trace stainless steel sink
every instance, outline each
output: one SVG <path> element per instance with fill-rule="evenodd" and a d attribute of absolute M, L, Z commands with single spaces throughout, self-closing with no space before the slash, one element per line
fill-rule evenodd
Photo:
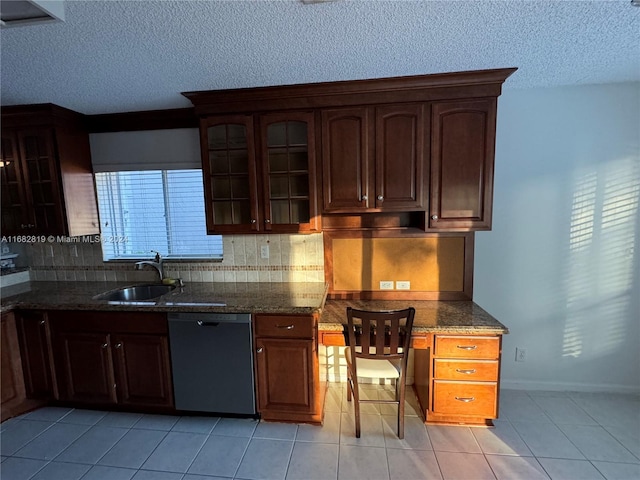
<path fill-rule="evenodd" d="M 94 298 L 98 300 L 102 300 L 122 302 L 135 302 L 155 299 L 173 290 L 175 287 L 174 285 L 152 284 L 148 284 L 144 285 L 140 285 L 125 287 L 98 295 Z"/>

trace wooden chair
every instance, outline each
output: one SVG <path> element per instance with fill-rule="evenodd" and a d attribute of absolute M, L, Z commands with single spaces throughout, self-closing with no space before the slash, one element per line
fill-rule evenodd
<path fill-rule="evenodd" d="M 398 405 L 398 436 L 401 440 L 404 436 L 404 412 L 406 373 L 411 335 L 415 312 L 414 308 L 392 311 L 368 311 L 358 310 L 347 307 L 348 331 L 348 346 L 344 351 L 347 364 L 348 381 L 347 400 L 351 401 L 352 394 L 354 399 L 356 437 L 360 439 L 360 403 L 392 403 Z M 395 380 L 395 400 L 369 400 L 359 399 L 358 378 L 367 378 L 374 379 L 389 378 Z"/>

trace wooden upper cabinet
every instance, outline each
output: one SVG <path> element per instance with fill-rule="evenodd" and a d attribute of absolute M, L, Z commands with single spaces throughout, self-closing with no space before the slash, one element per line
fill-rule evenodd
<path fill-rule="evenodd" d="M 491 220 L 496 104 L 504 82 L 516 68 L 498 69 L 375 79 L 193 92 L 182 93 L 194 103 L 195 114 L 204 119 L 224 115 L 251 115 L 255 126 L 258 207 L 251 219 L 256 224 L 247 231 L 280 231 L 274 226 L 279 223 L 283 231 L 313 231 L 320 228 L 319 221 L 313 224 L 313 142 L 311 113 L 315 113 L 315 135 L 319 156 L 318 169 L 321 174 L 322 213 L 325 217 L 324 228 L 417 228 L 429 231 L 452 231 L 485 230 L 491 228 Z M 307 155 L 309 162 L 309 224 L 305 223 L 306 215 L 298 214 L 306 207 L 305 171 L 293 169 L 290 163 L 285 166 L 283 152 L 287 151 L 288 162 L 299 160 L 301 145 L 295 142 L 286 147 L 281 143 L 270 144 L 269 136 L 298 129 L 300 112 L 309 112 Z M 272 115 L 282 124 L 270 134 L 263 118 Z M 225 231 L 210 219 L 209 232 Z M 227 231 L 244 231 L 238 227 Z"/>
<path fill-rule="evenodd" d="M 376 175 L 375 204 L 377 208 L 405 210 L 414 210 L 424 208 L 425 163 L 427 165 L 426 148 L 428 140 L 428 121 L 425 117 L 423 104 L 409 104 L 405 105 L 391 105 L 376 108 Z"/>
<path fill-rule="evenodd" d="M 323 110 L 321 131 L 322 141 L 323 189 L 323 206 L 325 212 L 355 211 L 373 207 L 373 201 L 370 197 L 374 189 L 373 185 L 372 144 L 373 134 L 372 130 L 373 122 L 370 109 L 364 107 Z"/>
<path fill-rule="evenodd" d="M 66 235 L 70 236 L 87 235 L 99 233 L 97 203 L 90 156 L 89 137 L 82 123 L 82 115 L 50 104 L 43 105 L 3 107 L 2 112 L 2 170 L 0 177 L 2 192 L 2 235 Z"/>
<path fill-rule="evenodd" d="M 201 139 L 207 233 L 244 233 L 259 230 L 259 220 L 255 147 L 252 117 L 247 115 L 229 115 L 225 116 L 209 117 L 201 120 Z"/>
<path fill-rule="evenodd" d="M 292 112 L 260 115 L 258 119 L 258 127 L 260 134 L 260 152 L 262 177 L 263 207 L 264 216 L 263 223 L 265 232 L 293 232 L 316 231 L 320 226 L 317 203 L 314 114 L 310 112 Z"/>
<path fill-rule="evenodd" d="M 315 134 L 312 113 L 292 112 L 286 114 L 248 115 L 229 115 L 206 117 L 201 120 L 201 143 L 208 233 L 295 232 L 313 231 L 318 229 L 317 200 L 315 166 Z"/>
<path fill-rule="evenodd" d="M 439 102 L 432 105 L 431 154 L 431 171 L 429 228 L 441 230 L 488 230 L 491 226 L 496 113 L 496 98 L 488 98 L 468 101 Z"/>
<path fill-rule="evenodd" d="M 418 210 L 424 208 L 424 186 L 425 144 L 429 139 L 423 104 L 392 105 L 326 110 L 322 112 L 323 174 L 324 211 L 330 213 L 371 211 Z"/>

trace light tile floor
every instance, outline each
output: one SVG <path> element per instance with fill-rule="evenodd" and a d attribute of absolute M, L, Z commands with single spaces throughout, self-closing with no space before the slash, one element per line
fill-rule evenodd
<path fill-rule="evenodd" d="M 363 409 L 362 438 L 355 439 L 352 405 L 346 401 L 344 385 L 332 384 L 328 393 L 324 427 L 260 422 L 250 419 L 147 415 L 46 407 L 0 424 L 0 477 L 4 480 L 209 480 L 218 478 L 310 480 L 319 479 L 367 480 L 388 479 L 560 479 L 575 480 L 598 479 L 640 480 L 640 396 L 594 393 L 502 391 L 501 416 L 493 429 L 438 426 L 425 426 L 417 414 L 415 395 L 409 393 L 404 440 L 396 438 L 395 406 L 366 404 Z M 390 395 L 389 387 L 365 386 L 363 393 L 372 398 Z"/>

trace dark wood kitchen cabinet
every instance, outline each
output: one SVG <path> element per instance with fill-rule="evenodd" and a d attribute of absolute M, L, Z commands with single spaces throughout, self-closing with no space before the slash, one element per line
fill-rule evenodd
<path fill-rule="evenodd" d="M 212 116 L 201 119 L 200 125 L 207 222 L 207 233 L 298 232 L 316 231 L 319 227 L 317 204 L 315 165 L 315 135 L 313 114 L 306 112 L 290 112 L 259 115 L 236 115 Z"/>
<path fill-rule="evenodd" d="M 430 206 L 428 225 L 430 229 L 451 231 L 458 230 L 487 230 L 491 228 L 496 114 L 496 98 L 436 102 L 432 105 Z"/>
<path fill-rule="evenodd" d="M 53 399 L 56 395 L 55 379 L 52 364 L 52 356 L 50 336 L 50 323 L 46 312 L 24 310 L 16 313 L 16 323 L 20 345 L 22 363 L 27 397 L 35 399 Z"/>
<path fill-rule="evenodd" d="M 167 331 L 166 315 L 153 313 L 56 311 L 49 313 L 52 327 L 52 342 L 61 401 L 91 405 L 117 405 L 141 407 L 173 407 L 173 397 Z"/>
<path fill-rule="evenodd" d="M 319 378 L 317 320 L 315 316 L 269 315 L 255 315 L 254 320 L 256 359 L 258 410 L 264 420 L 322 423 L 325 387 Z"/>
<path fill-rule="evenodd" d="M 425 114 L 425 104 L 401 104 L 372 107 L 357 107 L 322 110 L 323 211 L 329 213 L 376 211 L 410 211 L 424 209 L 425 165 L 429 164 L 426 156 L 428 140 L 428 119 Z"/>
<path fill-rule="evenodd" d="M 264 126 L 258 119 L 262 115 L 280 115 L 278 122 L 296 119 L 295 115 L 308 115 L 308 139 L 310 219 L 314 219 L 312 158 L 315 152 L 319 158 L 317 182 L 321 185 L 323 225 L 327 229 L 417 229 L 431 231 L 489 230 L 491 219 L 496 106 L 504 82 L 516 69 L 506 68 L 428 75 L 182 93 L 194 103 L 195 114 L 201 119 L 201 141 L 207 200 L 209 233 L 275 232 L 276 210 L 285 217 L 303 209 L 306 195 L 296 196 L 293 190 L 303 183 L 296 177 L 300 172 L 287 170 L 288 180 L 269 173 L 268 150 L 274 146 L 265 141 Z M 240 156 L 242 172 L 232 170 L 231 163 L 216 174 L 221 186 L 211 187 L 217 180 L 207 171 L 212 155 L 227 159 Z M 284 231 L 313 231 L 320 228 L 319 223 L 307 225 L 298 217 L 299 224 L 281 224 Z M 213 133 L 206 130 L 212 127 L 220 129 L 220 141 L 210 143 Z M 231 140 L 238 131 L 242 132 L 236 144 Z M 299 148 L 295 142 L 288 147 Z"/>
<path fill-rule="evenodd" d="M 26 398 L 22 367 L 20 357 L 20 353 L 15 320 L 15 318 L 12 312 L 1 314 L 0 325 L 0 378 L 1 384 L 0 386 L 1 422 L 13 415 Z"/>
<path fill-rule="evenodd" d="M 66 235 L 70 236 L 87 235 L 99 233 L 97 205 L 92 170 L 88 135 L 84 128 L 81 115 L 66 109 L 50 104 L 2 107 L 2 139 L 0 181 L 2 192 L 2 217 L 1 223 L 3 235 Z"/>

